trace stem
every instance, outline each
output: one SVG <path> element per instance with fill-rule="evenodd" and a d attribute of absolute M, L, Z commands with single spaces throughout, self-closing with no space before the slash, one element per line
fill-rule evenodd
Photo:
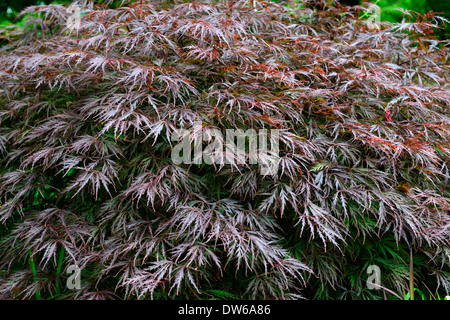
<path fill-rule="evenodd" d="M 61 270 L 64 257 L 65 251 L 65 250 L 64 246 L 62 246 L 60 251 L 57 268 L 56 273 L 57 277 L 56 282 L 57 280 L 56 287 L 56 293 L 58 297 L 60 294 L 60 288 L 59 277 Z"/>
<path fill-rule="evenodd" d="M 401 296 L 397 294 L 393 291 L 382 286 L 374 283 L 371 284 L 374 285 L 394 295 L 400 299 L 402 299 L 402 297 Z"/>
<path fill-rule="evenodd" d="M 33 279 L 35 283 L 36 283 L 40 282 L 38 280 L 36 268 L 32 254 L 31 249 L 29 249 L 29 251 L 30 263 L 33 275 Z M 37 300 L 41 300 L 41 296 L 39 288 L 36 292 L 36 298 Z"/>
<path fill-rule="evenodd" d="M 410 269 L 409 282 L 410 300 L 414 300 L 414 280 L 413 263 L 413 259 L 412 248 L 410 248 Z"/>

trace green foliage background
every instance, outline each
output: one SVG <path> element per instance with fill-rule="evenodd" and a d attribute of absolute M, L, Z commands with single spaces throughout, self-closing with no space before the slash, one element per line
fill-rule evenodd
<path fill-rule="evenodd" d="M 448 20 L 450 19 L 450 1 L 436 0 L 397 0 L 393 1 L 389 0 L 379 0 L 375 2 L 380 6 L 381 10 L 381 20 L 384 20 L 394 22 L 399 22 L 402 20 L 402 16 L 401 12 L 394 9 L 401 8 L 416 11 L 420 13 L 426 13 L 431 11 L 440 13 L 443 16 Z M 448 22 L 445 30 L 438 31 L 441 38 L 442 39 L 446 38 L 447 40 L 450 36 L 450 30 Z"/>

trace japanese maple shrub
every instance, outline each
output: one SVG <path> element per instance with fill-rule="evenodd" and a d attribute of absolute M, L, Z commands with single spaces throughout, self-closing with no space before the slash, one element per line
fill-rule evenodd
<path fill-rule="evenodd" d="M 435 40 L 434 32 L 442 20 L 433 14 L 420 15 L 405 11 L 403 23 L 394 24 L 361 17 L 369 6 L 346 7 L 331 0 L 276 3 L 256 0 L 218 1 L 134 1 L 108 5 L 79 2 L 70 10 L 60 4 L 29 7 L 21 13 L 29 18 L 24 26 L 1 31 L 7 42 L 0 50 L 0 267 L 2 274 L 0 293 L 13 298 L 128 299 L 169 298 L 210 299 L 366 298 L 403 297 L 412 286 L 433 296 L 449 294 L 450 177 L 449 56 L 448 42 Z M 189 140 L 207 146 L 214 133 L 231 129 L 247 131 L 279 130 L 279 155 L 276 174 L 263 175 L 260 162 L 210 164 L 203 161 L 173 162 L 174 132 L 187 129 Z M 79 267 L 81 289 L 66 286 L 69 266 Z M 367 286 L 369 265 L 380 269 L 380 291 Z M 200 130 L 191 129 L 200 122 Z"/>

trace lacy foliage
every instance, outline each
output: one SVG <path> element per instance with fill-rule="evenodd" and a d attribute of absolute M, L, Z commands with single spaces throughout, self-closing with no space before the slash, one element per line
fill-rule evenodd
<path fill-rule="evenodd" d="M 80 30 L 68 30 L 66 7 L 59 5 L 34 6 L 21 12 L 30 16 L 25 27 L 7 31 L 10 42 L 0 49 L 0 219 L 3 225 L 0 247 L 0 269 L 7 270 L 0 293 L 27 299 L 36 295 L 79 299 L 142 298 L 199 298 L 282 299 L 303 297 L 376 298 L 383 293 L 366 290 L 367 266 L 375 263 L 382 269 L 382 285 L 398 293 L 407 285 L 410 248 L 414 252 L 416 285 L 449 293 L 450 178 L 449 55 L 448 43 L 437 41 L 432 34 L 440 19 L 432 14 L 419 16 L 406 11 L 403 24 L 380 23 L 378 28 L 371 28 L 358 16 L 367 6 L 347 7 L 331 1 L 313 1 L 301 7 L 291 2 L 239 1 L 146 1 L 123 3 L 117 7 L 79 3 L 90 10 L 82 16 Z M 217 129 L 281 129 L 279 169 L 276 176 L 262 176 L 258 164 L 237 165 L 173 164 L 171 134 L 178 128 L 190 129 L 197 120 L 203 122 L 201 135 L 208 137 Z M 82 290 L 66 290 L 64 271 L 71 263 L 82 267 Z M 34 260 L 36 272 L 29 266 Z"/>

